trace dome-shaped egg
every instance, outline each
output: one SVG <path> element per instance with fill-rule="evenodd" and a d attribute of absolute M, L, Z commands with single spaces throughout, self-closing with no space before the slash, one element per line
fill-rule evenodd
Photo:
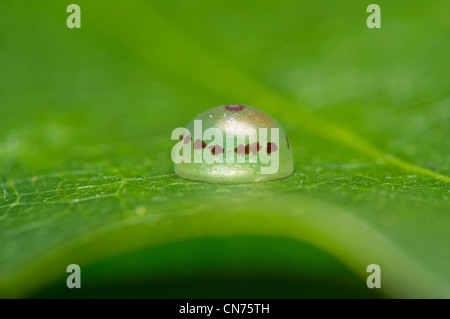
<path fill-rule="evenodd" d="M 172 135 L 172 139 L 179 139 L 178 143 L 172 150 L 172 158 L 175 163 L 175 171 L 180 177 L 198 181 L 225 183 L 248 183 L 283 178 L 293 173 L 293 157 L 290 144 L 285 132 L 277 122 L 266 113 L 253 107 L 241 105 L 225 105 L 210 109 L 200 114 L 190 122 L 187 128 L 176 129 Z"/>

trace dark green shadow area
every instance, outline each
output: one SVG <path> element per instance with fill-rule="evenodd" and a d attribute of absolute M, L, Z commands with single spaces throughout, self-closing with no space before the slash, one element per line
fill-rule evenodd
<path fill-rule="evenodd" d="M 69 289 L 66 285 L 66 279 L 69 274 L 61 273 L 60 277 L 49 285 L 29 296 L 31 298 L 382 298 L 382 294 L 366 287 L 365 281 L 359 278 L 333 257 L 321 250 L 308 244 L 291 239 L 257 236 L 235 236 L 233 237 L 205 238 L 190 239 L 161 244 L 123 254 L 85 265 L 81 265 L 81 289 Z"/>
<path fill-rule="evenodd" d="M 394 298 L 450 298 L 450 207 L 449 203 L 450 147 L 450 41 L 450 0 L 380 1 L 382 29 L 367 29 L 367 2 L 325 0 L 320 2 L 295 0 L 162 1 L 130 0 L 118 7 L 105 0 L 80 0 L 82 29 L 69 29 L 66 25 L 68 2 L 50 1 L 0 1 L 0 298 L 51 297 L 250 297 L 371 297 L 374 292 Z M 175 143 L 170 138 L 173 128 L 186 126 L 199 112 L 231 102 L 255 106 L 276 118 L 288 134 L 294 154 L 295 174 L 277 181 L 244 185 L 207 184 L 184 180 L 174 174 L 171 150 Z M 382 268 L 382 289 L 375 292 L 365 286 L 366 266 L 375 262 Z M 65 285 L 67 264 L 78 263 L 82 270 L 82 290 L 69 290 Z M 305 246 L 300 240 L 321 249 Z"/>

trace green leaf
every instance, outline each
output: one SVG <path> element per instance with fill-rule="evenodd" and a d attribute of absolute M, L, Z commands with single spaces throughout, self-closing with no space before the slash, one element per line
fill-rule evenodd
<path fill-rule="evenodd" d="M 57 1 L 0 4 L 0 284 L 0 297 L 294 297 L 341 297 L 450 298 L 450 225 L 449 192 L 450 48 L 449 2 L 436 0 L 425 6 L 421 1 L 380 1 L 382 29 L 367 29 L 366 5 L 359 2 L 247 1 L 230 0 L 221 4 L 208 1 L 135 1 L 117 7 L 106 1 L 77 1 L 81 8 L 81 29 L 66 28 L 66 6 Z M 185 126 L 198 113 L 216 105 L 238 103 L 256 106 L 276 118 L 288 133 L 294 153 L 295 173 L 284 180 L 246 185 L 207 184 L 182 179 L 173 173 L 170 134 L 174 128 Z M 75 263 L 82 267 L 82 289 L 66 288 L 67 265 Z M 381 268 L 381 289 L 367 289 L 367 265 L 378 264 Z"/>

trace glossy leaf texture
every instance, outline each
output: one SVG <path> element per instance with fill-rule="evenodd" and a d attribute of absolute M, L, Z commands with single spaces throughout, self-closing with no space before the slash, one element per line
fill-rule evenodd
<path fill-rule="evenodd" d="M 77 1 L 81 9 L 81 29 L 66 28 L 66 5 L 58 1 L 1 2 L 0 11 L 0 297 L 183 297 L 343 297 L 450 298 L 449 124 L 450 120 L 450 25 L 448 1 L 380 1 L 382 29 L 367 29 L 366 4 L 359 1 L 179 1 L 168 2 L 131 0 L 119 6 L 107 1 Z M 185 180 L 174 174 L 170 151 L 176 141 L 169 140 L 173 129 L 185 126 L 195 115 L 215 106 L 234 103 L 252 105 L 276 118 L 289 136 L 295 160 L 295 173 L 286 179 L 247 185 L 210 184 Z M 69 290 L 65 285 L 67 264 L 79 264 L 82 270 L 82 289 Z M 368 264 L 379 264 L 382 272 L 382 289 L 367 289 Z"/>

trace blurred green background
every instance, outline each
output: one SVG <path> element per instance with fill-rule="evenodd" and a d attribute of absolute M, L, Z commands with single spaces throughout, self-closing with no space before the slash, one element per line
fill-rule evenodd
<path fill-rule="evenodd" d="M 275 298 L 450 298 L 449 122 L 450 118 L 450 1 L 377 1 L 381 8 L 381 29 L 366 28 L 366 8 L 371 1 L 180 1 L 129 1 L 113 4 L 109 1 L 76 1 L 81 8 L 81 29 L 68 29 L 66 25 L 68 1 L 0 1 L 0 296 L 25 298 L 48 297 L 69 298 L 88 297 L 214 298 L 218 297 Z M 170 157 L 172 129 L 185 126 L 197 114 L 213 106 L 237 102 L 258 107 L 276 118 L 287 131 L 295 156 L 295 174 L 283 180 L 249 185 L 208 184 L 184 180 L 175 175 Z M 66 266 L 74 263 L 80 265 L 82 289 L 66 288 Z M 381 268 L 381 289 L 367 289 L 367 265 L 378 264 Z"/>

